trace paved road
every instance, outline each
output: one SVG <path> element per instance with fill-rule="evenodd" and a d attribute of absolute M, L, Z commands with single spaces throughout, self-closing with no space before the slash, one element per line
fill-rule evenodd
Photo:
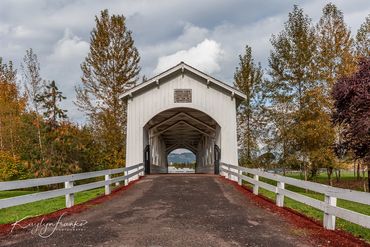
<path fill-rule="evenodd" d="M 81 213 L 63 217 L 59 226 L 53 233 L 51 226 L 45 234 L 34 228 L 31 235 L 31 228 L 23 232 L 13 233 L 0 243 L 5 246 L 285 246 L 309 246 L 292 226 L 271 212 L 261 208 L 251 202 L 231 184 L 216 176 L 206 175 L 150 175 L 139 181 L 129 189 L 121 192 L 112 199 L 97 205 Z M 73 227 L 66 224 L 75 222 L 78 224 L 72 232 Z M 37 235 L 46 236 L 51 233 L 51 237 L 43 238 Z"/>

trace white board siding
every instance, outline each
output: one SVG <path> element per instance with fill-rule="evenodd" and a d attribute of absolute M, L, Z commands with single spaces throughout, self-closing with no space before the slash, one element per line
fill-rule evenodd
<path fill-rule="evenodd" d="M 127 111 L 128 117 L 127 129 L 126 162 L 127 165 L 143 162 L 143 154 L 144 142 L 143 129 L 147 122 L 155 116 L 163 111 L 175 108 L 184 107 L 198 110 L 210 116 L 217 122 L 221 129 L 220 137 L 221 159 L 222 162 L 236 165 L 238 164 L 236 124 L 236 101 L 231 96 L 212 87 L 208 87 L 202 80 L 186 74 L 180 75 L 167 79 L 161 79 L 159 88 L 155 87 L 136 95 L 132 98 L 128 100 L 128 107 Z M 192 103 L 174 103 L 174 89 L 192 89 Z"/>

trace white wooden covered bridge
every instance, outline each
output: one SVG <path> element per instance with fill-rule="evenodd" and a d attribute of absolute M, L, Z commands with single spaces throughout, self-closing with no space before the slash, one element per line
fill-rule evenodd
<path fill-rule="evenodd" d="M 166 173 L 168 169 L 167 155 L 172 151 L 179 148 L 184 148 L 193 152 L 196 156 L 196 173 L 219 173 L 219 162 L 238 165 L 236 122 L 236 109 L 239 103 L 245 99 L 245 95 L 236 89 L 182 62 L 181 63 L 156 76 L 149 80 L 134 87 L 123 96 L 123 100 L 127 100 L 127 126 L 126 165 L 144 163 L 146 173 Z"/>

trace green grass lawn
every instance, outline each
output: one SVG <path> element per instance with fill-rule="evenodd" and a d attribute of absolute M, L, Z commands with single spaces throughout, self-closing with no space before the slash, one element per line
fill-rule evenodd
<path fill-rule="evenodd" d="M 364 175 L 366 176 L 363 179 L 362 175 L 364 174 L 361 174 L 361 178 L 359 180 L 354 176 L 353 171 L 349 171 L 343 170 L 342 169 L 341 174 L 339 181 L 336 181 L 336 178 L 334 172 L 332 176 L 333 186 L 338 187 L 362 191 L 365 189 L 363 187 L 364 181 L 366 185 L 367 183 L 367 171 Z M 328 179 L 327 174 L 326 172 L 321 172 L 311 181 L 315 182 L 320 183 L 328 185 L 329 183 Z M 287 172 L 286 176 L 294 178 L 304 180 L 303 176 L 299 173 L 291 173 Z"/>
<path fill-rule="evenodd" d="M 322 222 L 323 218 L 323 212 L 312 207 L 296 201 L 290 198 L 285 197 L 284 202 L 284 206 L 292 209 L 314 219 Z M 337 218 L 336 221 L 336 228 L 341 229 L 347 231 L 351 233 L 355 236 L 363 239 L 368 242 L 370 242 L 370 229 L 365 228 L 347 221 Z M 368 205 L 358 203 L 340 199 L 337 200 L 337 206 L 344 208 L 367 215 L 370 215 L 370 206 Z M 323 201 L 325 195 L 311 191 L 307 191 L 304 189 L 289 185 L 286 185 L 286 189 L 296 192 L 315 199 Z M 275 193 L 266 190 L 262 188 L 259 188 L 259 194 L 268 198 L 275 201 Z M 267 183 L 272 184 L 276 186 L 276 182 L 268 179 L 261 178 L 260 180 Z M 251 188 L 251 184 L 245 184 Z"/>
<path fill-rule="evenodd" d="M 21 219 L 25 217 L 32 217 L 49 213 L 65 208 L 65 196 L 61 196 L 55 198 L 34 202 L 12 207 L 3 209 L 0 209 L 0 224 L 11 223 Z M 90 190 L 76 193 L 75 196 L 75 205 L 85 202 L 94 198 L 100 195 L 104 194 L 104 188 L 98 188 Z M 35 193 L 38 191 L 0 191 L 0 199 L 12 197 L 29 194 Z"/>

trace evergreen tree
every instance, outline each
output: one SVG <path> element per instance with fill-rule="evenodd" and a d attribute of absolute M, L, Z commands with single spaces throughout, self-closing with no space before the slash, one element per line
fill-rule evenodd
<path fill-rule="evenodd" d="M 62 100 L 66 99 L 58 88 L 54 80 L 47 83 L 43 92 L 35 97 L 38 103 L 39 102 L 42 109 L 46 127 L 44 131 L 45 139 L 45 160 L 42 160 L 37 168 L 37 172 L 36 174 L 44 176 L 50 176 L 63 175 L 66 171 L 66 167 L 73 164 L 66 162 L 70 159 L 64 145 L 72 137 L 68 135 L 68 131 L 64 128 L 66 124 L 63 120 L 67 118 L 66 114 L 67 110 L 63 110 L 59 105 Z"/>
<path fill-rule="evenodd" d="M 260 64 L 256 65 L 252 56 L 252 48 L 246 45 L 244 54 L 239 56 L 239 66 L 234 74 L 234 85 L 246 95 L 246 98 L 240 105 L 237 112 L 238 128 L 238 138 L 239 144 L 242 148 L 242 153 L 243 161 L 249 164 L 252 162 L 252 158 L 256 156 L 258 148 L 257 139 L 258 141 L 258 130 L 260 129 L 259 118 L 259 113 L 261 109 L 261 87 L 263 74 L 262 69 Z"/>
<path fill-rule="evenodd" d="M 59 121 L 67 118 L 66 111 L 68 110 L 64 110 L 60 108 L 58 104 L 63 100 L 66 99 L 59 90 L 54 80 L 53 81 L 46 85 L 44 92 L 38 95 L 36 100 L 41 103 L 41 106 L 44 110 L 43 114 L 45 118 L 46 122 L 48 126 L 51 131 L 56 129 L 59 125 Z"/>
<path fill-rule="evenodd" d="M 140 71 L 139 63 L 140 59 L 139 53 L 135 47 L 131 32 L 126 28 L 126 18 L 122 15 L 109 15 L 108 10 L 101 11 L 100 18 L 96 17 L 96 27 L 91 31 L 90 47 L 90 51 L 81 66 L 83 74 L 82 78 L 82 86 L 76 88 L 77 98 L 76 105 L 83 111 L 87 113 L 95 129 L 96 134 L 109 154 L 113 154 L 111 163 L 116 166 L 123 166 L 121 161 L 124 157 L 126 118 L 126 105 L 121 99 L 123 93 L 133 86 L 138 79 L 138 75 Z"/>
<path fill-rule="evenodd" d="M 356 52 L 358 57 L 370 57 L 370 13 L 366 18 L 365 22 L 361 25 L 357 33 L 356 38 Z"/>

